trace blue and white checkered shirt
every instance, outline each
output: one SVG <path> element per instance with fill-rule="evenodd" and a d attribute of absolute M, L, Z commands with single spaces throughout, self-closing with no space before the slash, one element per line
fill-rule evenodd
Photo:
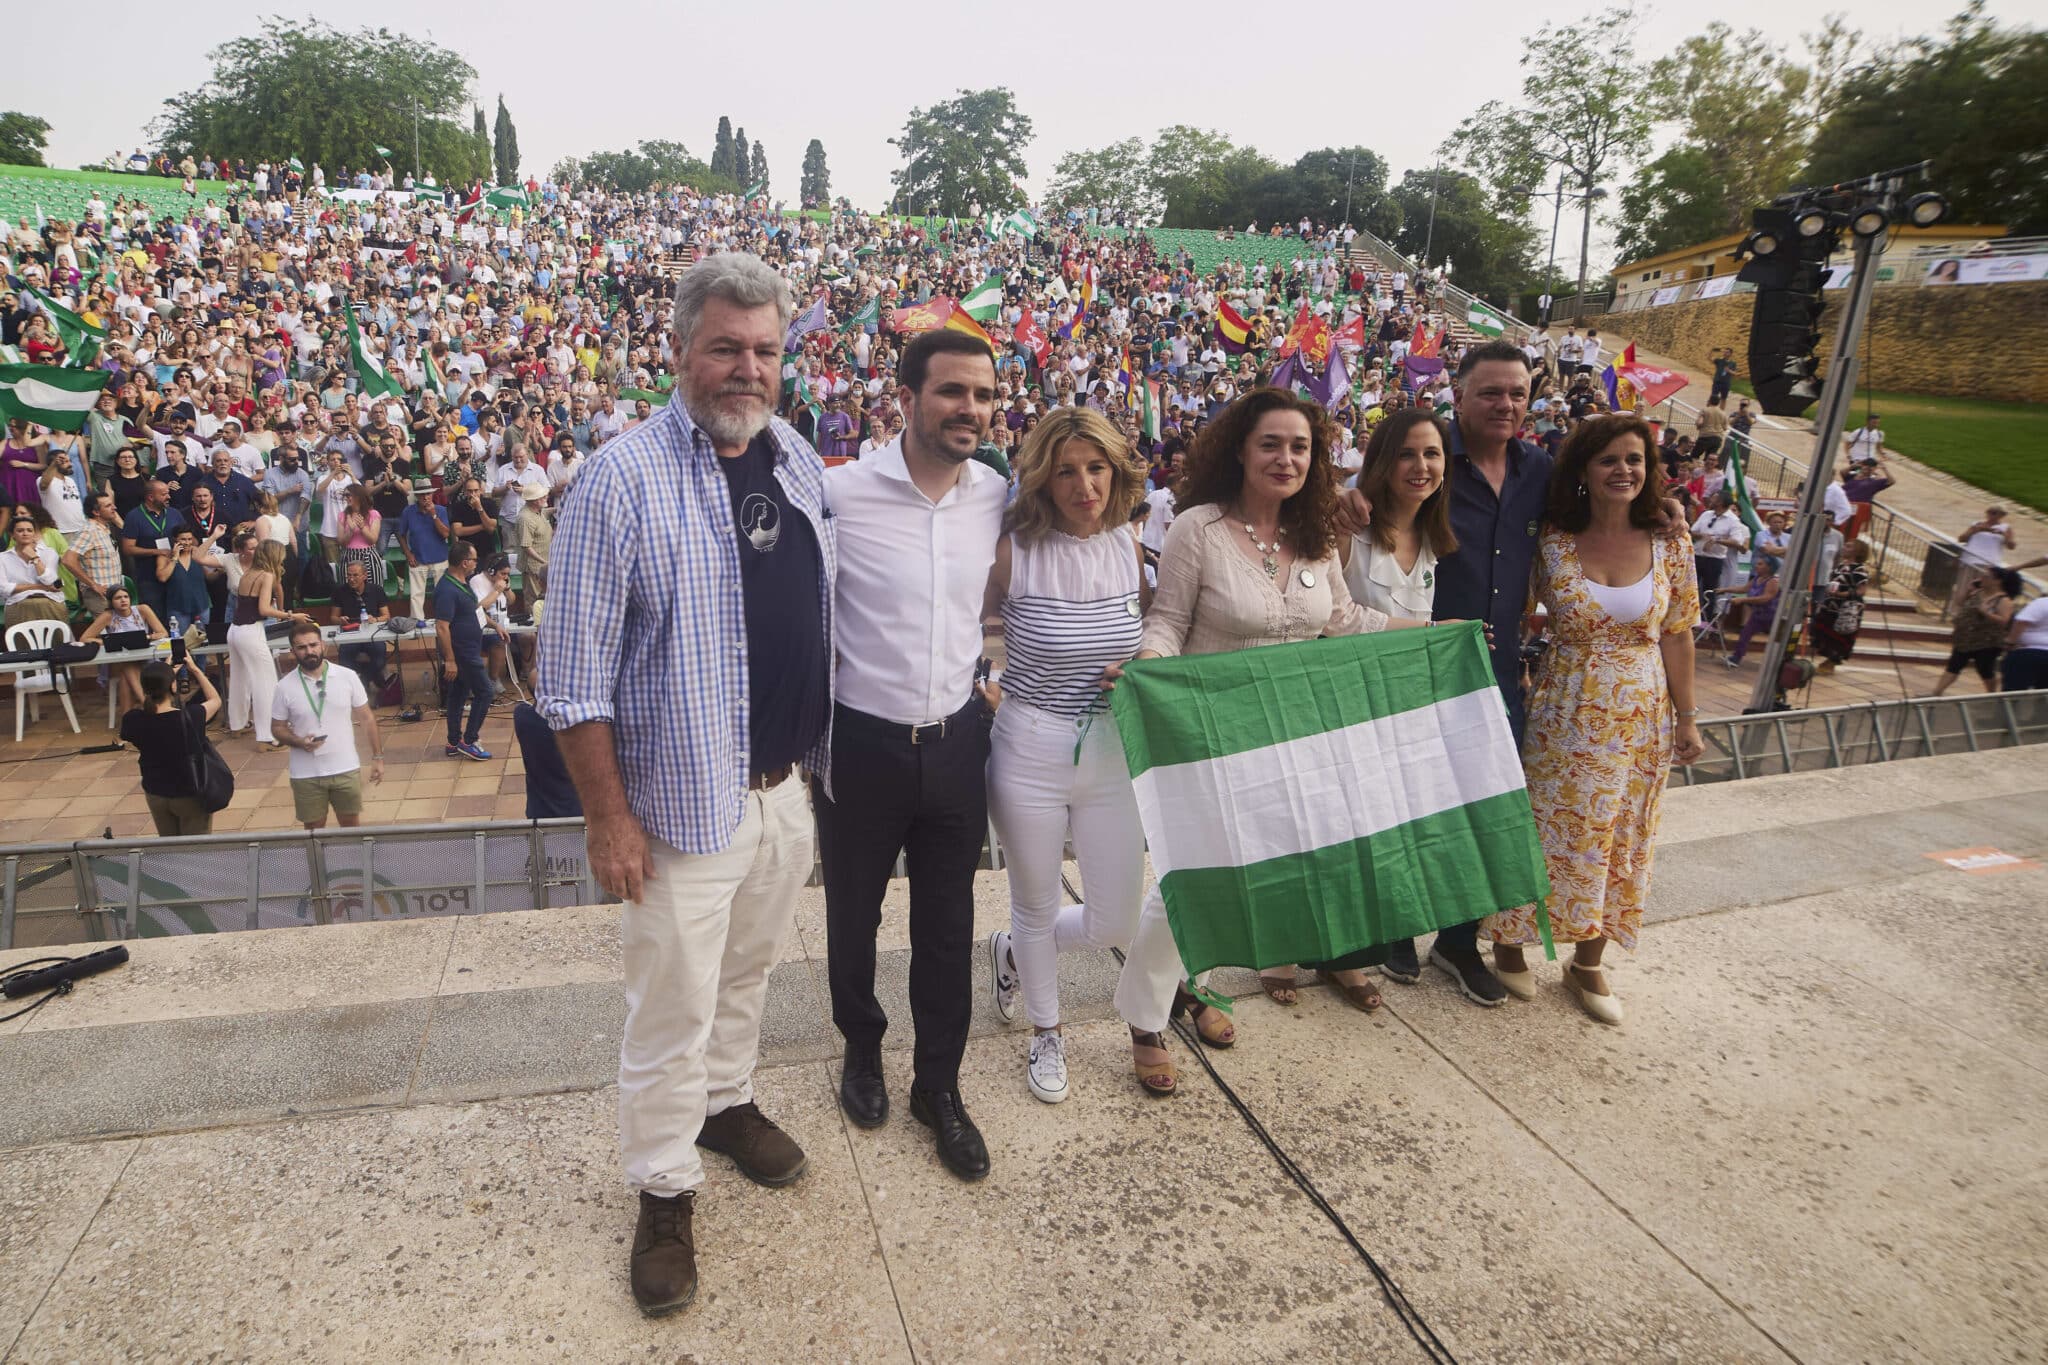
<path fill-rule="evenodd" d="M 650 835 L 690 854 L 723 850 L 741 820 L 750 769 L 748 663 L 741 570 L 729 491 L 710 437 L 691 421 L 678 394 L 655 417 L 603 446 L 580 470 L 558 525 L 539 635 L 539 710 L 554 731 L 597 720 L 611 723 L 628 807 Z M 835 529 L 825 510 L 822 460 L 789 425 L 774 419 L 768 432 L 777 449 L 776 476 L 792 506 L 808 518 L 821 550 L 820 605 L 827 659 L 832 659 Z M 804 761 L 820 777 L 828 775 L 830 725 Z"/>

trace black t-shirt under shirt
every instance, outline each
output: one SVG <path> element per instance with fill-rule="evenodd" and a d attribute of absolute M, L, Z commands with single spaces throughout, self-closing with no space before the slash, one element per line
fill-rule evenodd
<path fill-rule="evenodd" d="M 749 674 L 751 767 L 756 773 L 774 771 L 801 760 L 823 733 L 828 719 L 829 697 L 819 586 L 822 570 L 819 547 L 807 517 L 792 506 L 774 474 L 776 447 L 765 432 L 755 437 L 741 456 L 718 459 L 731 496 L 741 566 Z"/>

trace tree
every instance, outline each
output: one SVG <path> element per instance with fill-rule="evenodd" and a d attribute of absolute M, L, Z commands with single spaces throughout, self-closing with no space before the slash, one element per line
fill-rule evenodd
<path fill-rule="evenodd" d="M 578 184 L 612 187 L 630 193 L 638 193 L 655 187 L 686 184 L 715 193 L 737 189 L 729 177 L 717 175 L 706 164 L 691 157 L 684 145 L 668 140 L 649 140 L 640 142 L 636 150 L 617 152 L 594 152 L 580 159 Z"/>
<path fill-rule="evenodd" d="M 903 158 L 903 167 L 892 174 L 894 185 L 910 209 L 933 208 L 950 215 L 966 215 L 977 205 L 985 213 L 1017 207 L 1023 198 L 1017 184 L 1028 174 L 1022 152 L 1034 137 L 1032 120 L 1016 108 L 1013 94 L 1004 87 L 960 92 L 954 98 L 923 109 L 912 109 L 901 136 L 890 140 Z"/>
<path fill-rule="evenodd" d="M 205 84 L 170 98 L 150 131 L 160 147 L 175 158 L 188 152 L 274 162 L 297 156 L 330 167 L 372 165 L 376 145 L 410 145 L 417 100 L 422 171 L 445 184 L 468 179 L 488 171 L 491 147 L 463 130 L 459 116 L 476 73 L 460 56 L 437 45 L 378 28 L 343 33 L 319 22 L 271 18 L 258 34 L 228 41 L 208 54 L 213 70 Z"/>
<path fill-rule="evenodd" d="M 1314 220 L 1335 223 L 1377 220 L 1391 229 L 1399 225 L 1398 215 L 1390 223 L 1384 208 L 1388 168 L 1384 160 L 1369 148 L 1355 147 L 1317 149 L 1300 157 L 1287 177 L 1292 187 L 1291 201 L 1266 208 L 1266 220 L 1287 220 L 1307 216 Z"/>
<path fill-rule="evenodd" d="M 476 168 L 462 179 L 480 179 L 494 170 L 493 161 L 494 155 L 488 128 L 480 106 L 473 106 L 473 126 L 470 138 L 472 149 L 477 158 Z"/>
<path fill-rule="evenodd" d="M 45 119 L 16 111 L 0 112 L 0 164 L 39 166 L 45 165 L 43 153 L 51 126 Z"/>
<path fill-rule="evenodd" d="M 769 179 L 769 172 L 763 143 L 757 140 L 753 143 L 748 180 L 749 185 L 759 184 L 765 187 Z"/>
<path fill-rule="evenodd" d="M 733 156 L 734 146 L 730 118 L 722 115 L 718 122 L 710 167 L 715 174 L 729 178 L 733 175 Z"/>
<path fill-rule="evenodd" d="M 808 144 L 803 161 L 800 188 L 800 199 L 805 207 L 830 207 L 830 178 L 825 151 L 820 140 L 814 138 Z"/>
<path fill-rule="evenodd" d="M 518 182 L 520 161 L 516 130 L 501 93 L 498 99 L 494 131 L 494 160 L 497 182 L 501 185 L 512 185 Z"/>
<path fill-rule="evenodd" d="M 1928 185 L 1949 197 L 1953 218 L 1963 223 L 2006 224 L 2015 235 L 2048 232 L 2048 104 L 2039 93 L 2048 86 L 2048 32 L 2001 29 L 1984 18 L 1982 0 L 1973 0 L 1938 36 L 1912 39 L 1846 72 L 1831 99 L 1829 112 L 1817 130 L 1806 178 L 1810 183 L 1831 184 L 1926 159 L 1933 161 Z"/>
<path fill-rule="evenodd" d="M 559 186 L 572 186 L 586 183 L 584 164 L 581 159 L 574 157 L 564 157 L 556 162 L 547 177 L 550 181 Z"/>
<path fill-rule="evenodd" d="M 1412 169 L 1390 193 L 1402 210 L 1402 222 L 1392 241 L 1406 255 L 1420 262 L 1453 262 L 1453 282 L 1471 292 L 1501 303 L 1532 274 L 1537 234 L 1516 208 L 1502 212 L 1476 177 L 1458 170 Z"/>
<path fill-rule="evenodd" d="M 1238 147 L 1224 134 L 1177 124 L 1159 132 L 1147 157 L 1148 178 L 1153 190 L 1165 201 L 1161 226 L 1173 228 L 1227 226 L 1249 221 L 1239 201 L 1246 186 L 1279 166 L 1252 149 Z"/>
<path fill-rule="evenodd" d="M 1045 197 L 1048 204 L 1061 209 L 1099 209 L 1105 218 L 1139 224 L 1155 223 L 1164 211 L 1166 200 L 1152 184 L 1145 144 L 1134 136 L 1101 148 L 1070 153 L 1059 159 Z"/>
<path fill-rule="evenodd" d="M 743 128 L 738 128 L 734 134 L 730 178 L 744 185 L 751 168 L 751 149 Z"/>
<path fill-rule="evenodd" d="M 1611 15 L 1590 15 L 1578 24 L 1560 27 L 1545 24 L 1527 45 L 1520 62 L 1524 72 L 1519 106 L 1489 100 L 1459 126 L 1446 147 L 1479 172 L 1501 206 L 1516 201 L 1510 187 L 1542 185 L 1558 167 L 1583 196 L 1578 278 L 1583 291 L 1589 253 L 1593 193 L 1647 149 L 1651 129 L 1650 102 L 1644 98 L 1646 78 L 1634 58 L 1637 18 L 1626 4 Z"/>
<path fill-rule="evenodd" d="M 1679 124 L 1681 142 L 1645 170 L 1673 196 L 1668 203 L 1646 192 L 1642 180 L 1622 190 L 1622 231 L 1665 241 L 1664 250 L 1746 228 L 1751 210 L 1792 185 L 1806 159 L 1815 113 L 1810 101 L 1814 72 L 1790 59 L 1762 33 L 1754 29 L 1738 35 L 1718 20 L 1652 65 L 1650 87 L 1655 117 Z M 1667 226 L 1643 223 L 1644 212 Z M 1704 228 L 1699 237 L 1681 235 Z"/>
<path fill-rule="evenodd" d="M 1739 208 L 1741 216 L 1732 227 L 1727 223 L 1731 205 L 1729 183 L 1706 150 L 1691 144 L 1678 144 L 1649 164 L 1620 191 L 1616 249 L 1618 261 L 1631 261 L 1707 241 L 1743 226 L 1754 201 Z"/>

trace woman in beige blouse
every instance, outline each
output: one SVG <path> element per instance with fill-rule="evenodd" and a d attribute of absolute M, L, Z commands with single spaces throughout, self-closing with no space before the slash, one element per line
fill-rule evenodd
<path fill-rule="evenodd" d="M 1152 607 L 1146 616 L 1139 659 L 1220 652 L 1428 623 L 1389 616 L 1356 603 L 1345 584 L 1337 553 L 1334 423 L 1322 409 L 1283 390 L 1262 387 L 1228 407 L 1196 438 L 1176 493 L 1179 511 L 1164 543 Z M 1173 1010 L 1194 1004 L 1190 995 L 1175 996 L 1183 969 L 1156 885 L 1149 893 L 1116 995 L 1116 1008 L 1131 1029 L 1141 1084 L 1151 1070 L 1170 1075 L 1172 1066 L 1161 1035 Z M 1214 1046 L 1234 1041 L 1219 1013 L 1197 1005 L 1196 1024 Z M 1267 988 L 1292 1003 L 1292 969 Z"/>

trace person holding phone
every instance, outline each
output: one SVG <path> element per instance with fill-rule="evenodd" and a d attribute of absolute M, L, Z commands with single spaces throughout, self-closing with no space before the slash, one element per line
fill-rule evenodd
<path fill-rule="evenodd" d="M 296 670 L 276 686 L 271 710 L 272 734 L 291 751 L 288 762 L 295 816 L 309 830 L 324 827 L 330 809 L 343 828 L 360 825 L 362 790 L 355 724 L 362 723 L 372 754 L 371 783 L 381 783 L 383 772 L 382 740 L 360 678 L 350 669 L 332 667 L 324 658 L 324 642 L 318 625 L 302 618 L 291 629 L 290 644 Z"/>
<path fill-rule="evenodd" d="M 119 738 L 137 752 L 142 789 L 159 837 L 211 834 L 212 814 L 199 799 L 191 761 L 198 753 L 206 725 L 221 707 L 221 698 L 203 671 L 191 669 L 185 661 L 182 641 L 173 641 L 174 663 L 154 661 L 143 666 L 140 677 L 142 704 L 123 715 Z M 186 686 L 197 692 L 187 701 L 183 697 Z"/>

